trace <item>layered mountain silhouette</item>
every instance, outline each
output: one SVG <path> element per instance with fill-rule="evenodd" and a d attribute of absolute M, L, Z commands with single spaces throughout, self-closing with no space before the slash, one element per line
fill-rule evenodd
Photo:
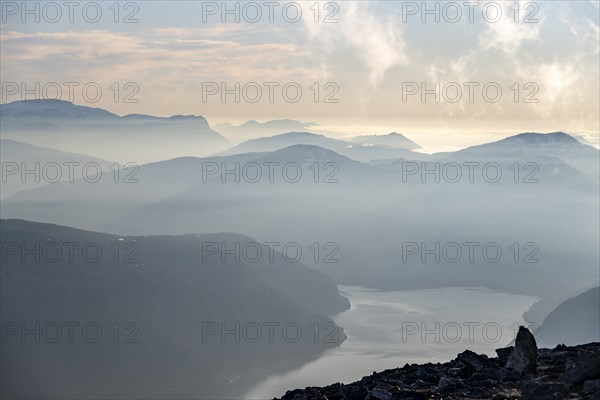
<path fill-rule="evenodd" d="M 18 101 L 0 105 L 0 125 L 3 139 L 11 139 L 71 152 L 89 154 L 100 158 L 114 160 L 121 162 L 135 162 L 140 163 L 187 155 L 207 155 L 230 147 L 229 141 L 209 127 L 207 120 L 200 116 L 173 116 L 167 118 L 136 114 L 122 117 L 102 109 L 77 105 L 67 101 L 30 100 Z"/>
<path fill-rule="evenodd" d="M 541 157 L 552 157 L 559 158 L 573 167 L 594 177 L 598 176 L 600 162 L 598 150 L 581 142 L 573 137 L 563 132 L 555 132 L 547 134 L 531 133 L 524 133 L 513 136 L 491 143 L 471 147 L 452 153 L 450 157 L 456 159 L 479 159 L 492 160 L 511 159 L 509 160 Z"/>
<path fill-rule="evenodd" d="M 600 287 L 595 287 L 563 302 L 554 309 L 544 320 L 536 334 L 536 339 L 542 346 L 551 347 L 561 344 L 572 345 L 593 342 L 600 342 Z"/>
<path fill-rule="evenodd" d="M 489 160 L 476 152 L 476 148 L 467 149 L 471 156 L 447 154 L 429 161 L 396 160 L 390 163 L 366 164 L 321 147 L 310 145 L 294 145 L 275 151 L 202 158 L 184 157 L 140 166 L 134 184 L 116 184 L 110 179 L 92 184 L 81 180 L 71 184 L 58 183 L 18 193 L 3 201 L 2 217 L 55 223 L 99 231 L 116 231 L 131 234 L 151 234 L 193 232 L 197 230 L 243 232 L 261 240 L 295 241 L 305 244 L 334 242 L 339 246 L 338 263 L 315 262 L 308 256 L 301 261 L 327 272 L 339 283 L 363 285 L 385 289 L 399 289 L 456 286 L 481 286 L 542 297 L 571 293 L 586 284 L 597 275 L 597 254 L 593 250 L 599 238 L 597 229 L 588 223 L 598 217 L 598 183 L 596 179 L 570 166 L 560 158 L 542 156 L 532 149 L 530 158 L 521 153 L 495 160 L 504 173 L 498 182 L 483 176 L 481 166 Z M 402 242 L 459 243 L 479 241 L 479 253 L 476 261 L 468 261 L 466 248 L 460 261 L 448 262 L 439 254 L 439 261 L 422 263 L 420 253 L 402 262 Z M 442 176 L 444 163 L 460 164 L 469 160 L 480 163 L 470 182 L 465 167 L 460 181 L 452 184 Z M 501 259 L 491 264 L 482 257 L 481 248 L 488 242 L 499 243 L 502 251 Z M 553 144 L 556 153 L 572 158 L 582 150 L 579 144 L 573 146 L 567 137 L 565 149 Z M 541 281 L 533 290 L 529 283 L 533 279 Z M 491 147 L 506 147 L 506 143 L 491 143 Z M 565 264 L 574 265 L 574 271 L 565 271 Z M 437 165 L 438 173 L 423 174 L 425 170 L 434 171 Z M 420 170 L 407 175 L 408 167 Z M 523 182 L 530 174 L 535 180 Z M 530 255 L 533 262 L 523 262 Z M 520 172 L 515 176 L 514 163 Z M 273 167 L 271 179 L 268 164 Z M 528 147 L 535 149 L 535 141 Z M 518 252 L 512 247 L 517 242 Z"/>
<path fill-rule="evenodd" d="M 18 192 L 47 184 L 47 181 L 77 179 L 82 178 L 82 171 L 85 166 L 92 163 L 96 164 L 105 170 L 115 163 L 81 154 L 69 153 L 54 149 L 40 147 L 8 139 L 0 139 L 0 154 L 3 164 L 3 177 L 1 197 L 6 198 Z M 26 172 L 32 170 L 34 174 Z M 69 165 L 73 167 L 69 170 Z"/>
<path fill-rule="evenodd" d="M 92 183 L 78 175 L 73 182 L 2 182 L 2 322 L 15 329 L 73 321 L 99 324 L 105 332 L 104 340 L 91 347 L 88 343 L 41 343 L 15 332 L 2 356 L 2 397 L 82 398 L 89 393 L 101 398 L 122 397 L 187 398 L 201 393 L 211 397 L 235 398 L 256 378 L 299 366 L 346 339 L 342 330 L 328 317 L 350 307 L 333 282 L 387 290 L 464 286 L 483 287 L 543 298 L 530 314 L 545 317 L 537 339 L 545 345 L 597 340 L 598 289 L 593 289 L 556 305 L 597 280 L 599 198 L 598 150 L 565 133 L 525 133 L 455 152 L 431 154 L 418 153 L 419 145 L 401 134 L 365 135 L 344 141 L 308 132 L 316 124 L 284 120 L 218 126 L 223 134 L 268 133 L 274 136 L 248 140 L 233 147 L 200 116 L 159 117 L 137 114 L 120 116 L 101 109 L 60 102 L 18 102 L 0 105 L 2 130 L 1 153 L 3 164 L 97 163 L 108 170 L 103 179 Z M 203 323 L 232 325 L 272 322 L 301 324 L 305 333 L 299 343 L 225 340 L 203 343 Z M 28 250 L 39 246 L 67 253 L 72 243 L 97 245 L 104 257 L 93 263 L 77 252 L 74 260 L 36 260 Z M 237 260 L 231 249 L 251 243 L 266 256 L 273 241 L 279 243 L 271 261 Z M 315 343 L 311 326 L 333 326 L 337 339 L 331 343 Z M 290 263 L 278 249 L 285 243 L 295 243 L 304 251 L 297 262 Z M 137 342 L 113 341 L 115 322 L 120 335 L 129 335 L 134 327 Z M 449 242 L 463 248 L 461 258 L 443 250 Z M 491 243 L 500 248 L 497 260 L 482 251 Z M 129 160 L 142 164 L 132 172 L 121 165 Z M 472 261 L 464 243 L 476 243 Z M 407 257 L 405 243 L 421 248 Z M 493 164 L 491 175 L 482 170 L 485 164 Z M 207 242 L 213 251 L 206 261 Z"/>
<path fill-rule="evenodd" d="M 285 132 L 304 132 L 320 125 L 313 122 L 305 122 L 289 119 L 277 119 L 263 122 L 259 122 L 254 120 L 250 120 L 240 125 L 234 125 L 229 123 L 215 124 L 214 129 L 220 133 L 233 140 L 240 141 L 244 141 L 251 137 L 269 136 Z"/>
<path fill-rule="evenodd" d="M 311 145 L 326 148 L 334 151 L 346 147 L 348 143 L 341 140 L 329 138 L 325 136 L 307 132 L 290 132 L 269 137 L 264 137 L 256 139 L 251 139 L 240 144 L 230 149 L 219 154 L 224 156 L 252 152 L 266 152 L 278 150 L 294 145 Z"/>
<path fill-rule="evenodd" d="M 260 376 L 268 371 L 291 368 L 344 341 L 345 335 L 326 315 L 346 310 L 350 305 L 330 278 L 299 263 L 287 263 L 279 251 L 274 251 L 272 263 L 266 256 L 255 263 L 222 252 L 236 248 L 234 244 L 258 243 L 248 237 L 228 233 L 172 236 L 121 236 L 74 229 L 68 227 L 17 220 L 1 220 L 0 228 L 2 236 L 1 301 L 3 327 L 15 327 L 20 331 L 3 338 L 2 373 L 2 396 L 13 398 L 117 398 L 164 397 L 194 398 L 198 395 L 230 397 L 240 393 L 246 383 L 236 381 L 239 376 Z M 310 327 L 327 325 L 335 329 L 334 342 L 315 341 Z M 282 336 L 281 327 L 288 323 L 298 324 L 305 332 L 296 340 L 291 341 Z M 96 331 L 82 337 L 82 326 L 93 324 L 102 330 L 103 336 L 91 345 L 88 339 L 97 336 Z M 40 324 L 38 335 L 21 336 L 21 329 L 35 330 L 36 323 Z M 77 322 L 70 341 L 67 327 L 69 322 Z M 253 341 L 257 337 L 255 323 L 264 329 L 261 340 Z M 208 339 L 206 325 L 220 329 Z M 269 340 L 268 323 L 279 325 Z M 221 337 L 221 324 L 233 333 Z M 37 254 L 24 252 L 37 246 L 43 249 Z M 208 251 L 207 243 L 217 244 L 217 251 Z M 63 334 L 57 341 L 55 324 L 59 326 Z M 84 253 L 85 245 L 101 251 Z M 253 331 L 242 331 L 244 326 L 250 326 Z M 241 324 L 236 337 L 235 324 Z M 290 338 L 298 335 L 290 330 Z"/>
<path fill-rule="evenodd" d="M 421 155 L 410 150 L 421 147 L 400 134 L 394 133 L 388 135 L 374 136 L 360 136 L 351 141 L 330 138 L 326 136 L 309 132 L 288 132 L 273 136 L 247 140 L 217 155 L 232 155 L 250 152 L 263 152 L 279 150 L 292 145 L 310 145 L 322 147 L 362 162 L 368 162 L 375 159 L 398 158 L 402 157 L 420 159 Z"/>
<path fill-rule="evenodd" d="M 23 130 L 28 129 L 43 129 L 45 124 L 49 120 L 54 120 L 58 121 L 62 119 L 75 120 L 90 120 L 107 119 L 112 120 L 121 118 L 119 116 L 106 110 L 99 108 L 77 105 L 71 102 L 62 100 L 41 100 L 32 100 L 16 101 L 0 105 L 0 115 L 5 121 L 7 127 L 15 129 L 20 128 Z M 50 127 L 57 129 L 58 125 Z"/>
<path fill-rule="evenodd" d="M 352 142 L 363 145 L 376 146 L 378 145 L 382 146 L 386 146 L 394 148 L 400 148 L 404 149 L 413 150 L 420 149 L 421 146 L 399 133 L 393 132 L 386 135 L 365 135 L 359 136 L 352 138 Z"/>

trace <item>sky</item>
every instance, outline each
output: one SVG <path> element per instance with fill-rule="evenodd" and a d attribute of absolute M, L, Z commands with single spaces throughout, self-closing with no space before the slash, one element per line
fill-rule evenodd
<path fill-rule="evenodd" d="M 281 118 L 318 122 L 322 133 L 342 137 L 360 133 L 402 132 L 440 149 L 485 142 L 492 138 L 525 131 L 551 132 L 561 130 L 597 139 L 600 121 L 600 62 L 599 1 L 489 1 L 469 2 L 345 1 L 211 2 L 193 1 L 77 2 L 68 7 L 65 2 L 1 1 L 1 59 L 2 103 L 33 97 L 59 97 L 83 105 L 105 108 L 120 115 L 139 113 L 165 116 L 181 114 L 203 115 L 211 125 L 224 122 L 238 124 L 250 119 L 260 121 Z"/>

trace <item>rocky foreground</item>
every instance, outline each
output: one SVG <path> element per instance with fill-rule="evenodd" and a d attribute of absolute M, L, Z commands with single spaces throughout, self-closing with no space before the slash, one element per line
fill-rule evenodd
<path fill-rule="evenodd" d="M 552 349 L 538 349 L 533 335 L 525 328 L 520 327 L 514 346 L 496 350 L 498 357 L 490 358 L 467 350 L 450 362 L 444 363 L 418 365 L 414 364 L 373 374 L 351 384 L 346 385 L 338 383 L 323 388 L 313 387 L 289 391 L 281 398 L 285 400 L 315 399 L 326 400 L 374 400 L 491 399 L 556 400 L 563 399 L 600 400 L 600 343 L 591 343 L 572 347 L 560 345 Z"/>

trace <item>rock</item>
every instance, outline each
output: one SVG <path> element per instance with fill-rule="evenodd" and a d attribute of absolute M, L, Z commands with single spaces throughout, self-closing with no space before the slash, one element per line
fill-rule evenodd
<path fill-rule="evenodd" d="M 515 346 L 508 346 L 510 347 L 500 348 L 495 350 L 496 354 L 498 355 L 499 363 L 504 366 L 507 364 L 509 358 L 513 351 L 514 347 Z"/>
<path fill-rule="evenodd" d="M 502 349 L 498 351 L 499 358 L 491 358 L 468 351 L 459 354 L 456 359 L 442 364 L 408 364 L 401 368 L 390 369 L 364 377 L 359 381 L 349 384 L 335 384 L 325 387 L 310 387 L 303 390 L 288 391 L 282 399 L 291 400 L 438 400 L 478 399 L 493 400 L 600 400 L 600 343 L 593 343 L 575 346 L 558 346 L 553 349 L 539 349 L 535 358 L 530 352 L 535 344 L 530 342 L 525 331 L 519 335 L 513 348 Z M 507 355 L 513 369 L 503 369 L 501 359 Z M 522 372 L 536 370 L 535 374 Z"/>
<path fill-rule="evenodd" d="M 520 325 L 517 335 L 514 348 L 510 356 L 506 365 L 506 368 L 512 369 L 520 375 L 531 373 L 535 373 L 537 368 L 537 363 L 538 349 L 534 337 L 528 329 Z"/>
<path fill-rule="evenodd" d="M 419 379 L 414 382 L 414 383 L 410 385 L 410 389 L 419 389 L 431 387 L 431 384 L 424 381 L 420 379 Z"/>
<path fill-rule="evenodd" d="M 381 383 L 371 390 L 370 395 L 371 399 L 384 400 L 392 400 L 394 393 L 398 390 L 394 386 L 385 383 Z"/>
<path fill-rule="evenodd" d="M 561 381 L 565 383 L 571 387 L 582 384 L 584 381 L 600 378 L 600 354 L 598 354 L 598 358 L 594 359 L 589 359 L 566 372 L 561 376 Z"/>
<path fill-rule="evenodd" d="M 479 380 L 485 379 L 502 380 L 506 378 L 509 374 L 509 372 L 500 367 L 496 361 L 484 355 L 480 355 L 468 350 L 457 356 L 457 360 L 471 368 L 471 373 L 466 376 L 473 380 L 473 375 L 479 374 Z M 472 370 L 476 372 L 474 374 Z"/>
<path fill-rule="evenodd" d="M 585 393 L 592 393 L 599 392 L 600 394 L 600 379 L 595 379 L 597 380 L 589 380 L 584 383 L 583 389 Z"/>
<path fill-rule="evenodd" d="M 457 357 L 458 360 L 470 366 L 476 370 L 479 371 L 486 369 L 494 369 L 498 366 L 486 356 L 477 354 L 469 350 L 467 350 L 462 353 L 460 353 Z"/>
<path fill-rule="evenodd" d="M 371 394 L 370 392 L 371 399 L 384 400 L 427 400 L 427 395 L 424 393 L 415 391 L 407 390 L 400 390 L 393 386 L 388 384 L 383 383 L 372 389 Z"/>
<path fill-rule="evenodd" d="M 398 397 L 394 398 L 396 399 L 401 400 L 428 400 L 428 398 L 426 394 L 422 392 L 404 390 L 397 393 Z"/>
<path fill-rule="evenodd" d="M 452 378 L 448 378 L 442 375 L 439 380 L 437 390 L 435 391 L 442 393 L 452 392 L 466 388 L 466 386 L 461 379 Z"/>
<path fill-rule="evenodd" d="M 565 383 L 551 382 L 547 382 L 545 383 L 533 383 L 525 386 L 522 391 L 522 400 L 559 400 L 564 399 L 569 392 L 569 388 Z"/>
<path fill-rule="evenodd" d="M 515 389 L 501 389 L 496 393 L 492 396 L 492 400 L 506 400 L 510 399 L 511 400 L 515 399 L 516 400 L 521 399 L 521 393 L 519 390 Z"/>

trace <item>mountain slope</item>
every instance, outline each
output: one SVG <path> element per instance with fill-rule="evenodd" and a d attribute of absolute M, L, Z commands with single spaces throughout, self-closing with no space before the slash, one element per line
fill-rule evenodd
<path fill-rule="evenodd" d="M 546 134 L 536 133 L 524 133 L 516 135 L 494 142 L 471 147 L 449 154 L 448 159 L 475 160 L 483 159 L 489 161 L 507 159 L 514 160 L 532 158 L 543 156 L 560 158 L 571 166 L 593 177 L 599 176 L 600 160 L 600 151 L 590 146 L 584 144 L 564 132 L 555 132 Z"/>
<path fill-rule="evenodd" d="M 2 198 L 6 198 L 18 192 L 45 185 L 56 179 L 65 180 L 82 178 L 83 167 L 94 162 L 104 170 L 115 163 L 81 154 L 71 153 L 49 148 L 44 148 L 8 139 L 0 139 L 0 157 L 2 161 L 3 176 L 3 180 L 0 184 L 1 188 L 0 194 Z M 36 169 L 40 171 L 37 175 L 31 174 L 25 174 L 25 171 L 35 171 Z M 69 164 L 65 163 L 72 163 L 72 177 L 70 177 Z"/>
<path fill-rule="evenodd" d="M 312 122 L 304 122 L 288 119 L 277 119 L 263 122 L 259 122 L 254 120 L 250 120 L 238 126 L 233 125 L 228 123 L 218 124 L 214 126 L 215 130 L 229 138 L 235 141 L 243 141 L 249 138 L 254 137 L 269 136 L 279 134 L 283 132 L 300 132 L 309 130 L 319 125 Z"/>
<path fill-rule="evenodd" d="M 368 142 L 370 137 L 365 137 L 365 143 L 357 143 L 331 138 L 321 135 L 308 132 L 289 132 L 273 136 L 249 140 L 218 154 L 222 156 L 240 154 L 250 152 L 266 152 L 279 150 L 294 145 L 309 145 L 322 147 L 362 162 L 368 162 L 374 159 L 399 158 L 418 159 L 422 155 L 410 151 L 408 147 L 415 147 L 407 142 L 415 143 L 404 137 L 400 138 L 394 134 L 389 134 L 395 136 L 383 137 L 377 141 L 388 142 L 390 145 L 379 143 L 374 145 Z M 406 146 L 399 146 L 399 142 L 406 143 Z M 392 142 L 396 144 L 391 145 Z"/>
<path fill-rule="evenodd" d="M 223 136 L 211 129 L 206 119 L 200 116 L 173 116 L 168 118 L 145 115 L 130 115 L 122 117 L 102 109 L 78 105 L 65 101 L 32 101 L 18 101 L 0 105 L 0 125 L 3 139 L 10 139 L 29 142 L 41 146 L 61 149 L 65 151 L 88 154 L 92 154 L 96 157 L 124 162 L 135 162 L 139 163 L 187 155 L 205 155 L 228 148 L 230 144 Z"/>
<path fill-rule="evenodd" d="M 552 347 L 562 343 L 569 345 L 573 345 L 587 343 L 593 341 L 600 341 L 600 286 L 589 290 L 565 301 L 557 307 L 545 318 L 536 335 L 536 339 L 544 346 Z"/>
<path fill-rule="evenodd" d="M 205 158 L 185 157 L 141 166 L 136 176 L 138 183 L 125 185 L 112 182 L 57 184 L 17 194 L 3 202 L 1 211 L 4 218 L 23 218 L 101 231 L 116 231 L 131 234 L 151 234 L 218 231 L 243 232 L 262 241 L 298 242 L 304 251 L 302 262 L 326 272 L 340 283 L 387 289 L 399 289 L 450 286 L 482 286 L 542 297 L 564 295 L 584 286 L 597 276 L 598 209 L 598 183 L 555 158 L 536 158 L 539 167 L 533 183 L 524 183 L 525 172 L 516 183 L 509 167 L 517 160 L 498 160 L 504 171 L 501 181 L 486 180 L 481 167 L 474 170 L 472 182 L 463 168 L 461 181 L 454 183 L 416 172 L 408 177 L 403 162 L 381 165 L 368 165 L 329 150 L 309 145 L 296 145 L 272 152 Z M 473 241 L 481 242 L 476 260 L 469 262 L 464 246 L 461 259 L 454 263 L 442 259 L 424 268 L 418 254 L 402 262 L 402 242 L 449 242 L 464 243 Z M 480 251 L 486 242 L 499 243 L 503 252 L 498 263 L 487 262 Z M 337 245 L 336 263 L 324 263 L 323 258 L 329 253 L 322 247 L 329 242 Z M 318 242 L 321 251 L 315 262 L 313 251 L 307 248 Z M 409 166 L 431 170 L 433 166 L 413 163 Z M 533 256 L 533 262 L 525 262 L 525 256 Z M 575 265 L 572 270 L 564 269 L 565 264 Z M 532 288 L 531 281 L 540 282 Z M 520 250 L 515 252 L 515 241 Z"/>
<path fill-rule="evenodd" d="M 409 150 L 413 150 L 420 149 L 421 146 L 409 139 L 403 135 L 395 132 L 393 132 L 386 135 L 364 135 L 355 137 L 350 140 L 354 143 L 364 145 L 380 145 L 395 148 L 400 148 Z"/>
<path fill-rule="evenodd" d="M 167 236 L 119 236 L 20 220 L 0 220 L 4 259 L 1 268 L 1 306 L 3 327 L 34 329 L 37 322 L 41 327 L 41 340 L 13 333 L 3 340 L 2 375 L 2 398 L 139 398 L 156 397 L 197 398 L 199 394 L 209 397 L 217 393 L 227 398 L 243 392 L 243 381 L 254 381 L 262 373 L 292 359 L 287 369 L 346 339 L 338 327 L 334 343 L 314 342 L 309 326 L 332 323 L 316 305 L 337 313 L 349 307 L 347 301 L 339 295 L 335 284 L 325 275 L 299 264 L 288 264 L 277 251 L 271 263 L 266 257 L 255 263 L 223 254 L 224 249 L 234 249 L 236 244 L 255 243 L 251 238 L 230 234 Z M 305 333 L 295 342 L 286 340 L 279 329 L 289 323 L 297 324 Z M 98 340 L 93 328 L 87 337 L 80 329 L 92 323 L 104 333 Z M 34 249 L 36 245 L 41 247 L 38 259 L 32 253 L 22 258 L 23 248 Z M 222 336 L 221 328 L 235 332 L 239 323 L 238 334 Z M 271 341 L 266 323 L 274 324 L 274 337 Z M 69 340 L 67 323 L 73 324 L 75 335 Z M 54 343 L 56 324 L 64 333 Z M 259 340 L 255 341 L 257 325 L 264 329 Z M 210 245 L 223 245 L 217 252 L 208 251 Z M 84 253 L 84 245 L 101 251 Z"/>
<path fill-rule="evenodd" d="M 289 132 L 272 136 L 255 139 L 251 139 L 218 154 L 224 156 L 252 152 L 266 152 L 278 150 L 289 146 L 301 144 L 318 146 L 334 150 L 345 147 L 349 144 L 343 140 L 332 139 L 325 136 L 307 132 Z"/>

